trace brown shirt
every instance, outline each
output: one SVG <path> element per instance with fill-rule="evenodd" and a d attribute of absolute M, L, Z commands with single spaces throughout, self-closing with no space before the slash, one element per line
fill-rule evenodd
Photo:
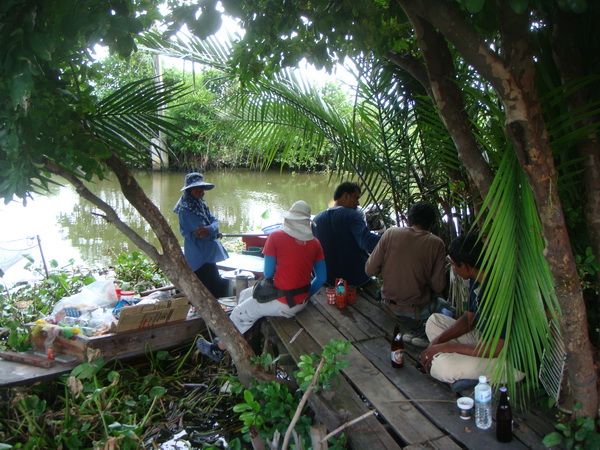
<path fill-rule="evenodd" d="M 382 275 L 383 280 L 382 291 L 382 298 L 392 300 L 403 306 L 423 306 L 432 301 L 434 294 L 442 293 L 446 286 L 445 265 L 445 246 L 442 240 L 428 231 L 394 227 L 387 230 L 366 262 L 365 271 L 370 276 Z M 391 309 L 400 309 L 396 305 L 390 304 Z"/>

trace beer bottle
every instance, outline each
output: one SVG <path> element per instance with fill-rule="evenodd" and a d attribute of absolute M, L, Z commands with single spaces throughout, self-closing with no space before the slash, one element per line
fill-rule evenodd
<path fill-rule="evenodd" d="M 500 398 L 496 414 L 496 433 L 497 441 L 506 443 L 512 441 L 512 413 L 506 387 L 500 387 Z"/>
<path fill-rule="evenodd" d="M 392 367 L 397 368 L 403 367 L 404 363 L 404 347 L 401 333 L 400 332 L 399 324 L 396 324 L 394 328 L 391 344 L 391 363 Z"/>

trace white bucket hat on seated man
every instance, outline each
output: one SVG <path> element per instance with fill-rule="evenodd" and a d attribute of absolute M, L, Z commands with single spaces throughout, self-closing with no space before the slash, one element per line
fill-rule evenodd
<path fill-rule="evenodd" d="M 311 226 L 311 208 L 305 201 L 296 201 L 288 211 L 283 213 L 284 222 L 281 228 L 284 232 L 297 239 L 303 241 L 308 241 L 313 239 L 314 237 Z"/>
<path fill-rule="evenodd" d="M 185 178 L 185 184 L 181 191 L 184 191 L 190 188 L 199 186 L 204 188 L 205 190 L 209 190 L 213 189 L 216 185 L 209 183 L 205 182 L 202 174 L 193 172 L 195 173 L 188 173 Z"/>

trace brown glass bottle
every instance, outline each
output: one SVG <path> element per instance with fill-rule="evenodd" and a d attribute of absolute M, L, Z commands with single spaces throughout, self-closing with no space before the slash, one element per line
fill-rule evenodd
<path fill-rule="evenodd" d="M 506 387 L 500 387 L 500 398 L 496 414 L 496 433 L 497 441 L 506 443 L 512 441 L 512 413 Z"/>
<path fill-rule="evenodd" d="M 391 363 L 392 367 L 396 368 L 400 368 L 404 366 L 404 347 L 401 332 L 397 323 L 394 328 L 391 345 Z"/>

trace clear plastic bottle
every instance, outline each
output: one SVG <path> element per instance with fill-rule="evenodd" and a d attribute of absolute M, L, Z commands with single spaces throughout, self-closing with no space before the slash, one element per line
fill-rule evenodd
<path fill-rule="evenodd" d="M 490 386 L 487 382 L 486 376 L 479 376 L 479 384 L 476 385 L 474 393 L 475 405 L 475 424 L 479 429 L 486 430 L 490 428 L 492 424 L 492 391 Z"/>

